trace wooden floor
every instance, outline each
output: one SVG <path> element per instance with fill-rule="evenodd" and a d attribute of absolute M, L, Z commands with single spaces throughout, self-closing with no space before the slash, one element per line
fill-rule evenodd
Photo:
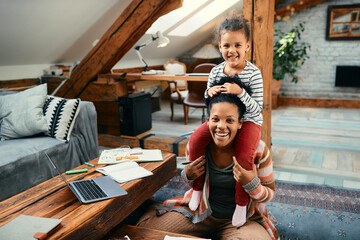
<path fill-rule="evenodd" d="M 286 107 L 281 107 L 272 111 L 272 146 L 274 165 L 275 178 L 281 180 L 318 184 L 360 189 L 360 111 L 356 109 L 324 108 Z M 169 103 L 162 100 L 161 105 L 161 110 L 152 114 L 152 132 L 159 136 L 169 136 L 178 137 L 194 130 L 201 124 L 202 109 L 190 109 L 189 116 L 189 124 L 184 126 L 183 117 L 184 115 L 182 105 L 175 105 L 175 112 L 174 121 L 170 121 L 170 110 Z M 178 161 L 184 161 L 180 157 Z"/>

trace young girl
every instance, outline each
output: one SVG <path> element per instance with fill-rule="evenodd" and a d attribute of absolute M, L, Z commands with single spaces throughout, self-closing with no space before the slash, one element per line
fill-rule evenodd
<path fill-rule="evenodd" d="M 231 94 L 236 94 L 246 107 L 246 111 L 244 117 L 244 123 L 237 133 L 235 141 L 235 156 L 237 161 L 244 169 L 249 170 L 253 169 L 253 160 L 256 147 L 260 141 L 262 120 L 263 121 L 261 112 L 263 103 L 263 84 L 261 72 L 256 66 L 244 59 L 246 53 L 250 48 L 250 32 L 249 27 L 245 19 L 241 16 L 234 15 L 228 18 L 220 25 L 218 33 L 219 43 L 219 49 L 225 61 L 213 68 L 209 76 L 205 98 L 213 96 L 220 92 Z M 205 122 L 192 134 L 189 140 L 189 160 L 193 161 L 204 156 L 206 146 L 211 142 L 211 135 Z M 232 224 L 237 227 L 242 226 L 246 221 L 246 207 L 249 201 L 249 196 L 238 182 L 236 185 L 236 207 L 232 219 Z M 191 199 L 189 203 L 189 208 L 195 211 L 199 204 L 202 192 L 204 181 L 204 174 L 195 180 L 193 187 L 194 191 Z M 228 76 L 240 78 L 243 84 L 251 89 L 251 94 L 235 83 L 225 83 L 221 86 L 217 85 L 221 78 Z M 217 131 L 217 135 L 226 139 L 229 134 L 226 129 Z"/>

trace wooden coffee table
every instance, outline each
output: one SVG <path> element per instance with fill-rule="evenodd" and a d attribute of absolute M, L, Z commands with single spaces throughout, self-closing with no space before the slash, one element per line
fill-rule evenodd
<path fill-rule="evenodd" d="M 0 227 L 18 216 L 22 214 L 42 217 L 63 219 L 60 225 L 52 231 L 47 239 L 100 239 L 145 201 L 149 198 L 170 179 L 176 174 L 176 157 L 174 154 L 163 152 L 164 161 L 158 162 L 140 163 L 141 166 L 154 173 L 155 175 L 121 184 L 120 184 L 128 193 L 127 195 L 118 197 L 89 204 L 81 204 L 69 188 L 65 184 L 59 176 L 53 178 L 6 200 L 0 203 Z M 73 175 L 65 175 L 68 181 L 104 176 L 94 170 L 105 165 L 98 165 L 94 168 L 83 165 L 74 169 L 89 168 L 88 173 L 77 174 Z M 98 159 L 94 159 L 89 163 L 96 164 Z"/>

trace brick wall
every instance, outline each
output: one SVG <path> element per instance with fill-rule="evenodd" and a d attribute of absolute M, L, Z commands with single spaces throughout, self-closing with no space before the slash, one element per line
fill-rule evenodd
<path fill-rule="evenodd" d="M 360 88 L 340 87 L 335 87 L 335 79 L 336 65 L 356 65 L 360 66 L 360 40 L 338 40 L 328 41 L 325 39 L 326 33 L 327 9 L 328 5 L 342 5 L 359 3 L 359 0 L 329 0 L 296 13 L 290 17 L 289 22 L 279 21 L 275 21 L 275 28 L 279 27 L 285 32 L 289 30 L 300 22 L 305 21 L 305 30 L 301 36 L 303 40 L 309 42 L 311 45 L 310 57 L 298 72 L 299 76 L 304 78 L 304 81 L 300 81 L 296 84 L 292 83 L 289 78 L 284 79 L 280 92 L 282 96 L 290 97 L 309 98 L 353 99 L 360 99 Z M 286 0 L 281 6 L 291 1 L 292 0 Z"/>

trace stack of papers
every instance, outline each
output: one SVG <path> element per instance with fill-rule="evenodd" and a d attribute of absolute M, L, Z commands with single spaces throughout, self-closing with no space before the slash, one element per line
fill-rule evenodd
<path fill-rule="evenodd" d="M 136 148 L 132 149 L 128 148 L 115 148 L 117 149 L 105 150 L 103 151 L 100 156 L 97 164 L 113 164 L 132 161 L 139 162 L 159 161 L 163 161 L 163 158 L 161 150 L 155 149 L 146 149 Z"/>
<path fill-rule="evenodd" d="M 95 170 L 105 175 L 109 176 L 116 181 L 120 183 L 121 183 L 141 178 L 148 176 L 153 175 L 153 173 L 138 165 L 138 163 L 134 162 L 125 162 L 117 164 L 114 165 L 108 166 L 101 168 L 97 168 L 99 169 Z"/>

